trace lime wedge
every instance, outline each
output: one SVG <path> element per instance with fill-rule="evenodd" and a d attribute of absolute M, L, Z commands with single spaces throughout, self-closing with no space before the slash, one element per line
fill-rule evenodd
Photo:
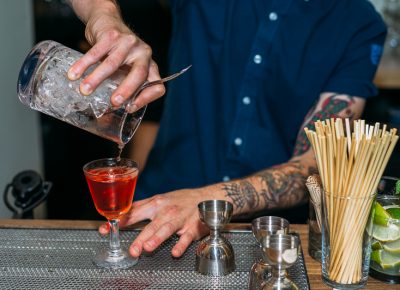
<path fill-rule="evenodd" d="M 397 207 L 391 207 L 387 209 L 386 208 L 387 213 L 392 217 L 390 218 L 397 219 L 398 219 L 400 224 L 400 207 L 396 206 Z"/>
<path fill-rule="evenodd" d="M 391 218 L 390 214 L 384 209 L 380 203 L 376 202 L 375 204 L 374 213 L 374 221 L 373 219 L 374 224 L 383 226 L 387 226 L 390 218 Z"/>
<path fill-rule="evenodd" d="M 381 254 L 382 250 L 375 250 L 371 252 L 370 258 L 371 260 L 377 262 L 375 263 L 381 264 Z"/>
<path fill-rule="evenodd" d="M 379 250 L 383 248 L 381 243 L 378 241 L 374 241 L 371 245 L 371 249 L 374 250 Z"/>
<path fill-rule="evenodd" d="M 400 260 L 398 256 L 391 253 L 389 253 L 383 250 L 376 250 L 371 252 L 371 260 L 376 262 L 377 263 L 384 269 L 390 269 L 395 267 L 400 266 Z"/>
<path fill-rule="evenodd" d="M 389 242 L 394 241 L 400 239 L 400 227 L 394 224 L 389 224 L 388 226 L 384 226 L 375 224 L 373 227 L 373 232 L 372 236 L 377 240 L 381 241 L 382 242 Z"/>
<path fill-rule="evenodd" d="M 400 239 L 395 241 L 386 243 L 383 245 L 383 249 L 384 249 L 388 252 L 395 254 L 396 254 L 400 254 Z M 398 255 L 398 259 L 400 260 L 400 256 Z"/>
<path fill-rule="evenodd" d="M 395 193 L 396 195 L 400 195 L 400 180 L 397 180 L 395 188 Z"/>

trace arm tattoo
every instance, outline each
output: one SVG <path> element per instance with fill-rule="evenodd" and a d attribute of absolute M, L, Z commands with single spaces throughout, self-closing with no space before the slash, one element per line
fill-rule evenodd
<path fill-rule="evenodd" d="M 306 177 L 301 173 L 302 167 L 299 162 L 290 162 L 285 167 L 281 166 L 271 168 L 271 170 L 266 170 L 257 174 L 261 179 L 264 190 L 262 192 L 262 196 L 266 209 L 277 208 L 286 208 L 299 203 L 305 199 L 306 194 L 306 189 L 305 185 Z"/>
<path fill-rule="evenodd" d="M 306 178 L 310 173 L 316 171 L 316 167 L 309 167 L 307 176 L 302 173 L 303 167 L 299 162 L 290 162 L 285 164 L 273 167 L 258 173 L 254 175 L 261 185 L 258 191 L 253 184 L 248 181 L 240 181 L 222 184 L 222 188 L 225 192 L 226 196 L 231 199 L 238 213 L 242 213 L 247 212 L 264 209 L 287 208 L 298 204 L 305 201 L 307 197 L 305 182 Z"/>
<path fill-rule="evenodd" d="M 237 214 L 241 214 L 264 209 L 269 209 L 288 208 L 302 203 L 306 201 L 308 197 L 307 190 L 305 183 L 308 176 L 319 172 L 314 164 L 305 166 L 295 157 L 302 155 L 310 149 L 310 144 L 302 127 L 298 136 L 295 147 L 294 154 L 295 160 L 261 171 L 246 179 L 223 184 L 222 188 L 226 196 L 232 200 Z M 355 102 L 354 96 L 332 94 L 324 100 L 317 110 L 318 102 L 309 112 L 305 119 L 304 125 L 310 129 L 315 129 L 314 123 L 318 120 L 323 120 L 340 117 L 353 118 L 355 114 L 352 107 Z"/>
<path fill-rule="evenodd" d="M 253 208 L 260 206 L 260 197 L 253 185 L 247 181 L 241 181 L 238 183 L 231 183 L 223 185 L 223 189 L 226 193 L 226 196 L 230 197 L 238 210 L 242 210 L 246 207 Z"/>
<path fill-rule="evenodd" d="M 315 130 L 314 123 L 318 120 L 325 120 L 331 118 L 335 118 L 339 117 L 339 113 L 344 113 L 344 117 L 351 118 L 354 114 L 350 108 L 354 101 L 354 97 L 347 95 L 342 95 L 334 94 L 327 98 L 322 104 L 321 109 L 315 112 L 315 105 L 310 111 L 305 120 L 303 127 L 306 127 L 310 129 Z M 305 131 L 301 127 L 296 143 L 294 151 L 294 156 L 298 156 L 303 154 L 310 149 L 310 145 L 306 136 Z"/>

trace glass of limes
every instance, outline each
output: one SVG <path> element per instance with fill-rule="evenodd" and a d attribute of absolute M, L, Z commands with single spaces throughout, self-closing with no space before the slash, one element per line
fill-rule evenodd
<path fill-rule="evenodd" d="M 392 177 L 382 177 L 378 187 L 378 193 L 375 205 L 375 212 L 372 233 L 372 246 L 370 268 L 370 276 L 388 283 L 400 284 L 400 179 Z"/>

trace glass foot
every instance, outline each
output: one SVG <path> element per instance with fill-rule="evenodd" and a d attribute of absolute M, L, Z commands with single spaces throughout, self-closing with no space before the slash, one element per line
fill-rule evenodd
<path fill-rule="evenodd" d="M 126 269 L 131 267 L 137 264 L 139 258 L 135 258 L 129 255 L 130 254 L 126 251 L 122 250 L 118 253 L 117 254 L 113 253 L 106 249 L 105 249 L 96 254 L 96 255 L 93 259 L 93 263 L 99 267 L 107 269 Z"/>
<path fill-rule="evenodd" d="M 256 290 L 261 289 L 263 283 L 268 280 L 272 277 L 271 270 L 271 266 L 265 263 L 260 260 L 254 263 L 250 271 L 249 278 L 249 290 Z"/>
<path fill-rule="evenodd" d="M 334 289 L 338 289 L 342 290 L 349 289 L 358 289 L 365 288 L 367 281 L 368 276 L 364 278 L 363 278 L 357 283 L 350 284 L 338 283 L 329 279 L 328 277 L 327 279 L 323 273 L 322 278 L 323 283 L 330 287 Z"/>
<path fill-rule="evenodd" d="M 264 284 L 262 288 L 264 290 L 299 290 L 299 289 L 296 284 L 289 279 L 288 278 L 278 279 L 271 278 L 271 279 Z"/>

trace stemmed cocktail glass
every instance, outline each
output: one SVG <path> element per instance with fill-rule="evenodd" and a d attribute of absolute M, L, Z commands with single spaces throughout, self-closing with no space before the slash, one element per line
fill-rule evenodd
<path fill-rule="evenodd" d="M 138 167 L 136 162 L 128 159 L 109 158 L 92 161 L 84 165 L 83 169 L 95 207 L 100 214 L 107 218 L 110 228 L 110 241 L 109 248 L 97 253 L 93 262 L 100 267 L 110 269 L 122 269 L 127 268 L 136 264 L 139 259 L 131 257 L 128 252 L 121 249 L 119 235 L 119 219 L 130 210 L 132 203 L 138 175 Z"/>
<path fill-rule="evenodd" d="M 290 234 L 278 234 L 264 237 L 261 242 L 263 258 L 272 268 L 272 277 L 263 284 L 262 290 L 299 290 L 298 286 L 288 277 L 286 269 L 294 265 L 298 258 L 300 251 L 300 242 L 298 237 Z"/>
<path fill-rule="evenodd" d="M 253 235 L 262 250 L 262 241 L 268 236 L 278 234 L 287 234 L 289 231 L 289 222 L 285 219 L 280 217 L 274 216 L 264 216 L 257 218 L 252 221 L 252 231 Z M 271 267 L 263 258 L 253 264 L 250 271 L 249 280 L 249 290 L 255 290 L 262 289 L 262 285 L 269 279 L 271 278 Z"/>

